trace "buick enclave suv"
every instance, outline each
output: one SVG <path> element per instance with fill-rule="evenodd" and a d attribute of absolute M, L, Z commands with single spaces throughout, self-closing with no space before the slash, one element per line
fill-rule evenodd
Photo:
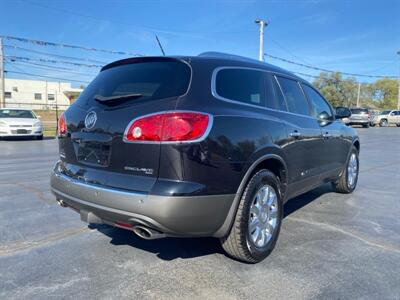
<path fill-rule="evenodd" d="M 51 187 L 60 205 L 76 210 L 84 221 L 91 223 L 103 223 L 130 230 L 147 240 L 166 236 L 183 237 L 213 236 L 220 239 L 223 247 L 231 257 L 247 262 L 257 262 L 263 259 L 272 251 L 278 238 L 283 216 L 283 204 L 289 199 L 311 190 L 322 184 L 331 182 L 335 190 L 341 193 L 350 193 L 355 189 L 358 177 L 360 144 L 354 129 L 346 126 L 339 119 L 351 116 L 348 108 L 339 108 L 335 111 L 316 89 L 302 79 L 278 67 L 246 58 L 226 54 L 207 53 L 194 57 L 145 57 L 125 59 L 106 65 L 73 105 L 60 118 L 58 126 L 60 158 L 51 174 Z"/>

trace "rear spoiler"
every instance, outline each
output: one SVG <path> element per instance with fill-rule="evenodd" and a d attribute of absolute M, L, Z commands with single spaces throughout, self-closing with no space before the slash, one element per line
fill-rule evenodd
<path fill-rule="evenodd" d="M 150 57 L 136 57 L 119 60 L 106 65 L 101 68 L 101 72 L 102 71 L 118 66 L 122 65 L 138 63 L 145 62 L 181 62 L 183 61 L 183 57 L 167 57 L 157 56 L 153 57 L 149 56 Z"/>

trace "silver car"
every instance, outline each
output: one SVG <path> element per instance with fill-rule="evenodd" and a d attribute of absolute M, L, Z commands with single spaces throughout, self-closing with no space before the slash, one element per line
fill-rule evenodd
<path fill-rule="evenodd" d="M 379 115 L 374 116 L 372 123 L 375 125 L 379 125 L 380 127 L 384 127 L 388 126 L 392 124 L 398 126 L 396 127 L 400 127 L 400 110 L 384 110 L 386 111 L 382 111 Z"/>
<path fill-rule="evenodd" d="M 351 115 L 349 119 L 349 125 L 361 125 L 366 128 L 368 128 L 370 125 L 371 120 L 369 110 L 366 108 L 351 108 Z"/>
<path fill-rule="evenodd" d="M 22 109 L 6 108 L 4 109 L 0 109 L 0 138 L 5 137 L 32 137 L 38 139 L 43 139 L 43 127 L 42 123 L 31 109 Z"/>

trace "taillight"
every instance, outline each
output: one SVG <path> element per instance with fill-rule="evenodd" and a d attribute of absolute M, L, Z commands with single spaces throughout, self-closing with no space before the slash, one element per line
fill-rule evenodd
<path fill-rule="evenodd" d="M 67 131 L 67 126 L 64 114 L 61 114 L 58 121 L 58 136 L 62 136 L 66 135 Z"/>
<path fill-rule="evenodd" d="M 140 141 L 153 142 L 177 142 L 198 140 L 204 136 L 211 121 L 211 117 L 207 114 L 195 112 L 166 112 L 164 113 L 154 114 L 133 120 L 125 131 L 124 140 L 130 142 Z"/>

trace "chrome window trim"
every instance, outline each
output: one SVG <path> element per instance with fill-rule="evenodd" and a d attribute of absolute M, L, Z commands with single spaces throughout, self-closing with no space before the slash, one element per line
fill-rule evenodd
<path fill-rule="evenodd" d="M 213 122 L 213 115 L 203 112 L 187 110 L 166 110 L 140 116 L 130 121 L 125 130 L 123 136 L 123 141 L 126 143 L 149 144 L 187 144 L 201 142 L 205 140 L 208 136 L 212 128 Z M 154 115 L 166 113 L 197 113 L 205 115 L 208 115 L 209 119 L 208 125 L 206 129 L 206 130 L 202 136 L 194 140 L 184 141 L 131 141 L 127 139 L 127 134 L 130 127 L 134 122 L 140 119 Z"/>
<path fill-rule="evenodd" d="M 226 98 L 219 95 L 216 90 L 216 78 L 217 74 L 220 70 L 227 69 L 241 69 L 258 71 L 268 73 L 275 77 L 275 75 L 286 77 L 289 79 L 294 80 L 299 83 L 301 82 L 298 78 L 285 74 L 274 71 L 267 70 L 256 68 L 249 67 L 233 66 L 222 66 L 214 69 L 212 74 L 211 81 L 211 92 L 214 98 L 227 102 L 240 105 L 252 107 L 264 110 L 282 113 L 309 118 L 314 120 L 318 120 L 316 118 L 309 115 L 305 115 L 274 109 L 264 106 L 254 105 Z M 286 103 L 286 99 L 284 97 L 285 101 Z M 279 84 L 279 88 L 281 88 L 280 86 Z M 286 105 L 287 107 L 287 102 Z"/>

